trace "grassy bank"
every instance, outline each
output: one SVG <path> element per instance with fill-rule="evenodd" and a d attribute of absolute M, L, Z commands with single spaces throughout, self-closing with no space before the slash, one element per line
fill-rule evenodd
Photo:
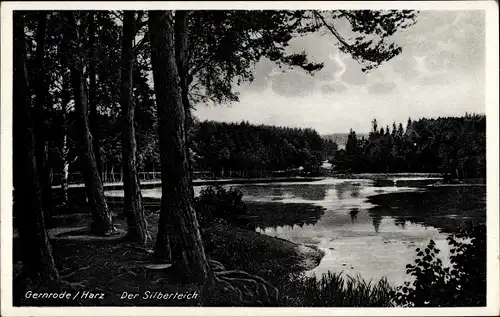
<path fill-rule="evenodd" d="M 227 267 L 236 268 L 261 276 L 273 282 L 279 281 L 282 276 L 291 273 L 296 273 L 311 269 L 317 266 L 324 255 L 324 251 L 296 244 L 286 240 L 268 236 L 252 231 L 231 226 L 226 224 L 219 224 L 202 230 L 206 251 L 216 260 L 222 263 Z"/>
<path fill-rule="evenodd" d="M 282 292 L 281 305 L 287 307 L 389 307 L 393 307 L 392 292 L 396 289 L 389 284 L 385 278 L 378 281 L 367 281 L 359 276 L 354 277 L 340 273 L 335 273 L 330 272 L 323 274 L 319 280 L 316 276 L 307 277 L 302 275 L 293 277 L 284 282 L 280 287 Z"/>

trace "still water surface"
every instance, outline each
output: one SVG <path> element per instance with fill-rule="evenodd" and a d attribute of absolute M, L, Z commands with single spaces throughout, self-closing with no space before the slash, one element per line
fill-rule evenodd
<path fill-rule="evenodd" d="M 386 277 L 391 284 L 400 285 L 410 277 L 406 275 L 405 265 L 414 262 L 417 247 L 425 247 L 430 239 L 434 240 L 438 248 L 442 251 L 439 255 L 445 264 L 449 263 L 448 259 L 449 253 L 446 237 L 461 228 L 465 228 L 472 223 L 485 223 L 485 187 L 447 188 L 398 187 L 392 181 L 379 183 L 372 180 L 328 178 L 320 181 L 299 183 L 281 183 L 230 185 L 226 186 L 240 189 L 247 204 L 249 213 L 255 215 L 253 224 L 258 232 L 322 249 L 326 253 L 319 266 L 306 273 L 320 275 L 329 271 L 358 275 L 368 280 Z M 161 197 L 161 190 L 157 188 L 142 191 L 144 197 Z M 195 187 L 195 193 L 197 196 L 203 187 Z"/>

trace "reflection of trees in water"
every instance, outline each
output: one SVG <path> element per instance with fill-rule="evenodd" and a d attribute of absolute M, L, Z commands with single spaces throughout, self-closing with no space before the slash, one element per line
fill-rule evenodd
<path fill-rule="evenodd" d="M 325 185 L 314 185 L 298 185 L 286 186 L 285 191 L 287 194 L 291 194 L 294 197 L 300 198 L 305 200 L 316 201 L 320 201 L 325 199 L 327 189 L 331 186 Z"/>
<path fill-rule="evenodd" d="M 375 179 L 373 183 L 373 186 L 378 187 L 391 187 L 395 185 L 393 179 Z"/>
<path fill-rule="evenodd" d="M 360 190 L 361 186 L 353 186 L 351 190 L 351 196 L 355 198 L 360 196 Z"/>
<path fill-rule="evenodd" d="M 262 228 L 275 228 L 285 226 L 293 227 L 295 225 L 302 227 L 305 225 L 312 225 L 316 223 L 324 213 L 325 208 L 309 204 L 301 203 L 260 202 L 248 202 L 246 203 L 249 216 L 248 221 L 250 225 L 248 226 L 255 230 L 257 227 Z"/>
<path fill-rule="evenodd" d="M 406 221 L 417 224 L 435 227 L 449 233 L 455 233 L 462 229 L 467 229 L 474 225 L 485 224 L 486 218 L 486 214 L 485 187 L 464 187 L 460 188 L 448 187 L 443 187 L 422 192 L 417 192 L 395 193 L 372 196 L 367 200 L 377 206 L 370 209 L 369 215 L 373 218 L 374 226 L 378 220 L 374 218 L 382 216 L 389 216 L 393 218 L 396 225 L 399 225 L 404 228 Z"/>
<path fill-rule="evenodd" d="M 279 200 L 279 197 L 292 196 L 290 197 L 306 200 L 315 201 L 319 201 L 324 200 L 326 196 L 326 192 L 332 185 L 302 184 L 299 185 L 280 185 L 282 186 L 275 185 L 271 186 L 253 185 L 246 185 L 241 187 L 240 189 L 245 195 L 261 197 L 271 196 L 275 198 L 272 200 Z"/>
<path fill-rule="evenodd" d="M 285 192 L 283 188 L 279 187 L 271 187 L 270 189 L 270 193 L 269 191 L 264 194 L 268 195 L 270 195 L 269 194 L 274 197 L 283 197 Z"/>
<path fill-rule="evenodd" d="M 350 191 L 350 196 L 354 197 L 358 197 L 360 193 L 361 185 L 356 183 L 344 182 L 339 184 L 335 185 L 336 196 L 338 200 L 340 200 L 344 198 L 344 194 L 345 194 Z"/>
<path fill-rule="evenodd" d="M 356 219 L 357 221 L 357 216 L 359 212 L 359 209 L 357 208 L 352 208 L 350 211 L 350 215 L 352 223 L 354 223 Z"/>
<path fill-rule="evenodd" d="M 406 227 L 406 223 L 407 219 L 400 217 L 395 217 L 394 219 L 394 223 L 395 225 L 400 227 L 404 230 Z"/>
<path fill-rule="evenodd" d="M 381 215 L 377 212 L 370 211 L 369 213 L 372 218 L 372 223 L 376 233 L 379 233 L 379 230 L 382 218 L 382 215 Z"/>

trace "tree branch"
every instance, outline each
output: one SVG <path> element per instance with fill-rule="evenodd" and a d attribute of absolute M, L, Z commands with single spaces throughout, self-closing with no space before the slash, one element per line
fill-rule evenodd
<path fill-rule="evenodd" d="M 318 11 L 314 10 L 313 11 L 314 16 L 318 18 L 323 24 L 337 39 L 350 53 L 354 53 L 354 51 L 352 47 L 340 34 L 336 29 L 335 27 L 328 24 L 323 16 Z"/>
<path fill-rule="evenodd" d="M 141 40 L 134 45 L 133 50 L 135 51 L 141 48 L 147 40 L 145 35 Z"/>
<path fill-rule="evenodd" d="M 145 15 L 145 12 L 143 11 L 137 11 L 137 15 L 138 14 L 134 23 L 136 31 L 137 33 L 143 26 L 147 25 L 147 20 L 146 22 L 142 21 L 142 19 Z"/>
<path fill-rule="evenodd" d="M 142 23 L 136 25 L 136 28 L 137 32 L 141 30 L 142 28 L 148 24 L 148 22 L 146 21 L 145 21 L 141 22 Z"/>
<path fill-rule="evenodd" d="M 118 11 L 109 11 L 109 14 L 121 21 L 123 24 L 123 17 L 119 16 L 120 15 L 116 12 Z"/>

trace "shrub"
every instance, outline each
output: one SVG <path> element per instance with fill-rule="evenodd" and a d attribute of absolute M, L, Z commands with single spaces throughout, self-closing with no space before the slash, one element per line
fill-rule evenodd
<path fill-rule="evenodd" d="M 447 238 L 448 243 L 451 247 L 450 267 L 444 267 L 442 261 L 435 256 L 441 251 L 435 247 L 435 243 L 432 239 L 424 250 L 416 249 L 417 257 L 414 264 L 407 264 L 407 273 L 415 277 L 412 284 L 406 281 L 404 286 L 399 286 L 393 294 L 394 300 L 398 305 L 408 307 L 472 306 L 486 306 L 486 238 L 485 227 L 477 226 L 467 232 L 463 231 Z"/>
<path fill-rule="evenodd" d="M 228 190 L 219 185 L 214 186 L 209 186 L 202 190 L 199 197 L 195 198 L 195 207 L 198 214 L 198 218 L 202 226 L 213 222 L 214 220 L 221 219 L 233 224 L 243 224 L 243 220 L 242 217 L 246 215 L 247 210 L 242 198 L 243 195 L 240 190 L 232 188 Z"/>

